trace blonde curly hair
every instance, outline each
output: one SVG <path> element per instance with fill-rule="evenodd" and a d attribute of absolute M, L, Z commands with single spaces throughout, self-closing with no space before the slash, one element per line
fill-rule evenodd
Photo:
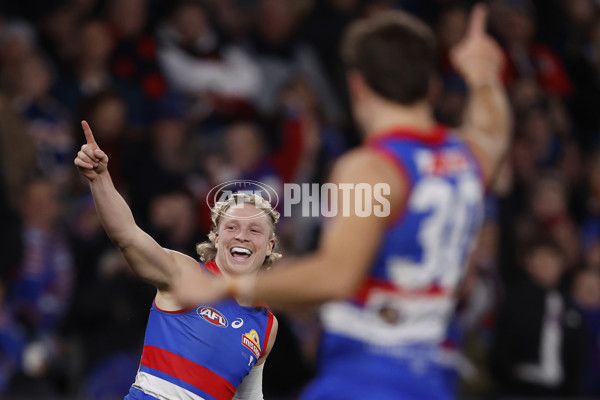
<path fill-rule="evenodd" d="M 268 220 L 271 226 L 270 239 L 274 239 L 273 251 L 277 243 L 277 238 L 275 234 L 275 225 L 278 221 L 280 217 L 280 213 L 274 209 L 268 201 L 256 194 L 234 193 L 230 198 L 225 201 L 217 202 L 211 211 L 212 228 L 208 236 L 208 241 L 197 244 L 196 250 L 202 262 L 215 261 L 217 250 L 215 245 L 216 235 L 221 221 L 227 211 L 233 206 L 241 204 L 250 204 L 261 210 L 269 217 Z M 270 255 L 265 257 L 262 268 L 269 268 L 274 262 L 283 256 L 279 253 L 272 251 Z"/>

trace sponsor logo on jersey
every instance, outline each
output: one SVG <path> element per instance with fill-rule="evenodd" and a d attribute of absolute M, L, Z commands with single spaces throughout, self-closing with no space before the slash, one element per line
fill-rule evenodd
<path fill-rule="evenodd" d="M 459 151 L 455 149 L 446 149 L 440 152 L 422 151 L 417 156 L 417 164 L 420 171 L 424 173 L 440 176 L 463 172 L 469 170 L 469 163 L 467 158 Z"/>
<path fill-rule="evenodd" d="M 197 310 L 197 314 L 201 317 L 206 321 L 216 326 L 226 328 L 229 324 L 227 320 L 224 315 L 217 310 L 211 307 L 199 307 Z"/>
<path fill-rule="evenodd" d="M 251 331 L 242 335 L 242 344 L 250 350 L 254 355 L 256 359 L 260 358 L 261 353 L 260 340 L 259 336 L 256 330 L 252 329 Z"/>
<path fill-rule="evenodd" d="M 243 326 L 244 322 L 242 318 L 236 318 L 231 324 L 232 327 L 236 329 L 237 329 Z"/>

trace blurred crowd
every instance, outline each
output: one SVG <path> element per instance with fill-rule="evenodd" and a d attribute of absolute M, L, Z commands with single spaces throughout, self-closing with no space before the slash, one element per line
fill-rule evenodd
<path fill-rule="evenodd" d="M 284 183 L 324 183 L 333 160 L 360 143 L 361 134 L 353 127 L 338 46 L 345 27 L 354 20 L 390 9 L 404 9 L 429 22 L 439 41 L 439 71 L 431 98 L 440 122 L 453 128 L 460 125 L 468 90 L 448 61 L 448 51 L 462 36 L 472 1 L 430 0 L 23 0 L 0 3 L 0 395 L 27 397 L 57 396 L 102 399 L 122 398 L 134 378 L 154 288 L 135 279 L 101 228 L 87 184 L 78 175 L 72 161 L 84 140 L 78 121 L 87 119 L 101 148 L 110 156 L 109 168 L 116 186 L 131 206 L 138 224 L 162 245 L 194 256 L 195 244 L 205 239 L 211 224 L 205 198 L 212 186 L 234 179 L 256 180 L 280 189 Z M 486 220 L 475 248 L 442 352 L 447 356 L 449 379 L 461 397 L 510 396 L 600 396 L 600 2 L 596 0 L 490 0 L 489 28 L 505 50 L 504 78 L 514 114 L 512 147 L 487 194 Z M 301 310 L 279 315 L 280 333 L 264 373 L 266 398 L 294 398 L 313 373 L 318 324 L 314 312 Z M 320 234 L 319 218 L 285 217 L 278 228 L 279 247 L 287 258 L 313 250 Z"/>

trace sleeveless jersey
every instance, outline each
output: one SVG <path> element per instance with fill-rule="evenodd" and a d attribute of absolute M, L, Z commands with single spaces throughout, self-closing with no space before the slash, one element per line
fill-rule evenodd
<path fill-rule="evenodd" d="M 232 399 L 239 385 L 265 351 L 273 322 L 273 315 L 266 307 L 248 307 L 240 306 L 233 298 L 215 304 L 198 306 L 176 312 L 162 311 L 153 302 L 147 326 L 142 356 L 136 379 L 125 400 L 152 399 L 228 400 Z M 214 273 L 219 273 L 215 262 L 209 262 L 202 266 Z"/>
<path fill-rule="evenodd" d="M 415 380 L 407 377 L 406 384 L 401 383 L 402 370 L 410 375 L 427 363 L 434 366 L 438 345 L 443 341 L 454 304 L 453 295 L 462 275 L 466 258 L 482 223 L 484 203 L 484 189 L 479 166 L 469 148 L 451 132 L 439 125 L 425 137 L 412 132 L 398 131 L 369 138 L 365 146 L 390 160 L 408 184 L 407 198 L 401 210 L 392 210 L 391 223 L 387 228 L 368 275 L 356 296 L 352 300 L 327 303 L 320 309 L 324 333 L 321 340 L 320 353 L 321 374 L 331 374 L 331 379 L 322 381 L 322 390 L 331 391 L 328 395 L 305 397 L 310 398 L 337 398 L 332 391 L 337 381 L 354 382 L 364 378 L 366 387 L 374 387 L 373 379 L 379 379 L 379 393 L 355 391 L 374 398 L 396 398 L 398 394 L 415 389 Z M 387 382 L 397 386 L 398 391 L 391 390 L 389 397 L 382 394 Z M 413 398 L 425 398 L 415 390 Z M 434 396 L 430 386 L 429 398 L 445 398 Z"/>

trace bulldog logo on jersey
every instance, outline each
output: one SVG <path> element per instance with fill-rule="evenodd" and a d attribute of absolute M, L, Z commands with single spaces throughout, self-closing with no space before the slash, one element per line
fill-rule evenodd
<path fill-rule="evenodd" d="M 242 344 L 250 350 L 254 355 L 256 359 L 260 358 L 261 353 L 260 340 L 259 336 L 256 330 L 252 329 L 249 333 L 244 334 L 242 337 Z"/>
<path fill-rule="evenodd" d="M 213 325 L 224 328 L 228 327 L 228 322 L 225 316 L 217 310 L 211 307 L 199 307 L 197 310 L 197 314 L 205 320 Z"/>

